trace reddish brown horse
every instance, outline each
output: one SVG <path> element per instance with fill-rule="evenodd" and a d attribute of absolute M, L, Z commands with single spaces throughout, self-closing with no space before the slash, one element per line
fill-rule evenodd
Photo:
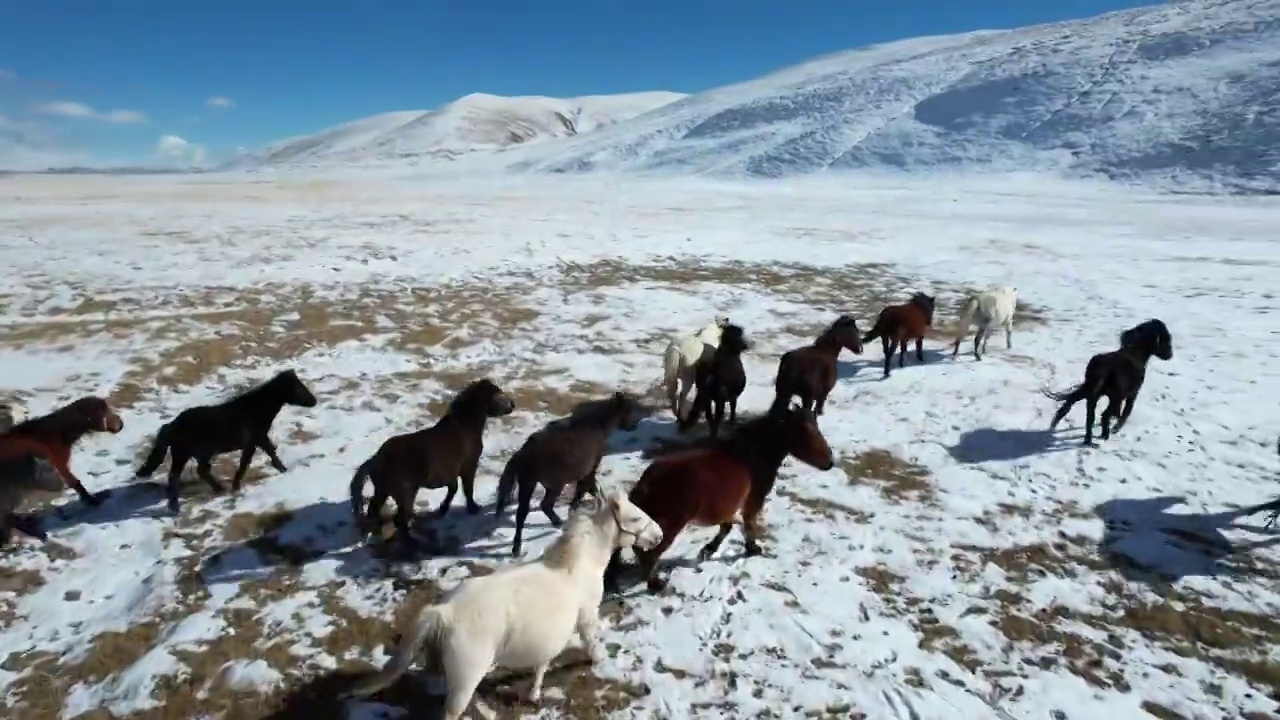
<path fill-rule="evenodd" d="M 885 307 L 880 313 L 870 331 L 862 337 L 862 342 L 866 343 L 877 338 L 881 339 L 884 356 L 883 377 L 887 378 L 890 374 L 890 364 L 895 346 L 899 353 L 899 368 L 904 367 L 908 341 L 914 340 L 916 353 L 918 361 L 923 362 L 923 340 L 928 330 L 932 325 L 936 298 L 917 291 L 907 303 Z"/>
<path fill-rule="evenodd" d="M 645 470 L 628 498 L 657 522 L 664 533 L 661 542 L 650 551 L 635 550 L 650 592 L 660 592 L 667 583 L 656 576 L 657 562 L 685 526 L 718 527 L 717 535 L 697 554 L 700 563 L 715 553 L 736 522 L 741 522 L 747 557 L 760 555 L 758 518 L 775 483 L 782 462 L 790 455 L 819 470 L 830 470 L 834 464 L 830 448 L 819 428 L 814 414 L 800 406 L 773 408 L 766 415 L 742 424 L 731 436 L 658 458 Z M 614 552 L 605 574 L 605 587 L 616 589 L 621 563 L 619 552 Z"/>
<path fill-rule="evenodd" d="M 810 345 L 788 351 L 782 355 L 775 380 L 775 393 L 774 408 L 785 408 L 793 396 L 798 396 L 803 407 L 819 415 L 823 414 L 827 398 L 838 380 L 837 361 L 841 351 L 847 349 L 857 355 L 863 354 L 863 346 L 855 319 L 843 314 Z"/>
<path fill-rule="evenodd" d="M 0 460 L 17 460 L 30 455 L 45 458 L 61 477 L 64 484 L 75 491 L 83 502 L 91 506 L 100 505 L 107 492 L 90 494 L 69 467 L 73 445 L 87 433 L 101 432 L 120 433 L 124 423 L 104 399 L 88 395 L 46 415 L 29 419 L 0 434 Z"/>

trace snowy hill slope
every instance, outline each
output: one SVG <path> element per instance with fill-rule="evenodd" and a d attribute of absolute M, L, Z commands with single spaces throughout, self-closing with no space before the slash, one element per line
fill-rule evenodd
<path fill-rule="evenodd" d="M 564 99 L 537 96 L 507 97 L 474 93 L 435 110 L 385 113 L 343 124 L 315 134 L 287 139 L 233 161 L 228 167 L 247 168 L 312 163 L 361 164 L 429 157 L 451 158 L 477 151 L 493 151 L 538 139 L 573 136 L 629 119 L 684 97 L 671 92 L 645 92 L 619 95 L 606 95 Z"/>
<path fill-rule="evenodd" d="M 1202 0 L 1117 12 L 1086 19 L 1015 29 L 912 39 L 835 54 L 748 82 L 695 95 L 601 132 L 529 150 L 512 167 L 536 171 L 647 170 L 780 176 L 819 170 L 876 167 L 916 169 L 981 165 L 1001 169 L 1066 169 L 1118 176 L 1193 174 L 1225 178 L 1237 184 L 1280 188 L 1280 0 Z"/>

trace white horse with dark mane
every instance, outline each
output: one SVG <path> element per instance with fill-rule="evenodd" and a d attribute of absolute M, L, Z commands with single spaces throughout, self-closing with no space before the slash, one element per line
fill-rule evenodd
<path fill-rule="evenodd" d="M 662 540 L 662 530 L 650 517 L 628 500 L 625 494 L 615 490 L 602 499 L 593 511 L 573 513 L 554 542 L 536 560 L 463 581 L 442 603 L 424 608 L 399 643 L 395 654 L 380 672 L 345 692 L 342 697 L 366 696 L 391 685 L 407 671 L 415 657 L 423 653 L 425 668 L 443 675 L 448 688 L 444 720 L 457 720 L 468 706 L 479 683 L 494 666 L 515 670 L 533 668 L 534 677 L 528 700 L 539 702 L 546 669 L 576 635 L 596 663 L 604 657 L 596 634 L 604 571 L 615 549 L 624 547 L 653 548 Z M 486 717 L 494 717 L 494 712 L 479 701 L 476 708 Z"/>
<path fill-rule="evenodd" d="M 974 356 L 977 361 L 982 359 L 979 347 L 981 343 L 981 352 L 986 352 L 988 340 L 994 328 L 1001 327 L 1005 330 L 1007 349 L 1012 349 L 1012 327 L 1017 304 L 1017 287 L 991 287 L 983 292 L 969 294 L 963 307 L 955 330 L 956 334 L 953 350 L 953 358 L 958 354 L 959 346 L 971 327 L 976 324 L 978 329 L 974 339 Z"/>
<path fill-rule="evenodd" d="M 688 402 L 688 395 L 695 385 L 694 366 L 700 359 L 709 360 L 717 349 L 724 327 L 731 323 L 728 317 L 718 316 L 711 322 L 692 335 L 672 335 L 664 354 L 664 384 L 670 408 L 677 419 L 683 419 Z"/>

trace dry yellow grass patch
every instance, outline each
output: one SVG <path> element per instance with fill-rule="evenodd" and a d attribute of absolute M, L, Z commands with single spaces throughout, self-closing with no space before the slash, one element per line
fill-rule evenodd
<path fill-rule="evenodd" d="M 927 505 L 936 504 L 936 489 L 929 479 L 929 472 L 926 467 L 905 460 L 884 449 L 873 449 L 840 460 L 838 465 L 845 473 L 851 484 L 872 483 L 887 498 L 901 503 L 910 502 L 922 503 Z"/>

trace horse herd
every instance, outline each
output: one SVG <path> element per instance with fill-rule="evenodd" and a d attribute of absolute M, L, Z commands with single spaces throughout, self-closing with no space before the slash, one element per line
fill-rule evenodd
<path fill-rule="evenodd" d="M 843 349 L 861 355 L 864 343 L 880 338 L 884 353 L 883 374 L 888 378 L 895 348 L 903 368 L 908 344 L 914 340 L 917 361 L 924 361 L 922 342 L 934 321 L 935 297 L 915 292 L 906 303 L 885 307 L 864 335 L 850 315 L 839 315 L 812 343 L 781 354 L 774 381 L 775 399 L 763 415 L 738 423 L 737 402 L 747 383 L 741 357 L 750 348 L 743 329 L 721 316 L 693 335 L 673 337 L 663 357 L 666 395 L 679 427 L 686 432 L 702 414 L 710 429 L 707 437 L 652 460 L 628 493 L 599 491 L 596 474 L 612 433 L 633 431 L 654 410 L 625 391 L 579 405 L 572 413 L 532 433 L 509 458 L 499 480 L 495 512 L 501 514 L 516 491 L 516 529 L 511 552 L 520 556 L 524 524 L 537 486 L 545 491 L 539 508 L 556 528 L 565 524 L 553 508 L 565 486 L 575 484 L 571 510 L 592 494 L 594 510 L 572 514 L 560 535 L 537 560 L 463 582 L 446 603 L 425 609 L 382 672 L 350 692 L 368 695 L 395 680 L 425 646 L 430 665 L 442 669 L 449 685 L 446 718 L 460 717 L 478 682 L 491 667 L 534 668 L 533 701 L 540 695 L 543 672 L 576 633 L 596 658 L 595 617 L 605 588 L 617 589 L 623 548 L 632 548 L 649 591 L 660 592 L 667 583 L 656 574 L 658 560 L 685 527 L 717 527 L 716 535 L 697 553 L 700 562 L 713 555 L 735 525 L 741 525 L 747 557 L 761 554 L 759 516 L 787 456 L 824 472 L 835 466 L 832 451 L 817 422 L 837 381 L 837 360 Z M 351 507 L 360 534 L 380 529 L 385 502 L 395 502 L 393 522 L 401 549 L 412 554 L 418 547 L 411 531 L 414 501 L 421 488 L 448 488 L 435 516 L 448 513 L 460 481 L 468 514 L 481 512 L 473 491 L 488 420 L 515 412 L 515 402 L 487 377 L 465 385 L 433 426 L 391 437 L 358 466 L 350 483 Z M 239 464 L 230 485 L 236 493 L 258 448 L 278 472 L 287 472 L 268 433 L 284 405 L 315 407 L 318 401 L 292 368 L 223 403 L 187 408 L 158 429 L 152 449 L 135 475 L 149 478 L 169 455 L 167 503 L 172 514 L 180 512 L 179 483 L 183 468 L 194 459 L 198 476 L 216 494 L 226 490 L 211 471 L 214 456 L 240 450 Z M 70 469 L 72 446 L 88 432 L 119 433 L 125 424 L 104 399 L 90 395 L 41 417 L 22 420 L 0 434 L 0 543 L 7 541 L 12 529 L 46 540 L 37 518 L 17 512 L 25 493 L 61 481 L 91 507 L 101 504 L 106 493 L 91 494 Z M 1092 445 L 1097 401 L 1104 396 L 1110 400 L 1100 419 L 1103 439 L 1120 430 L 1132 411 L 1150 358 L 1172 359 L 1172 339 L 1163 322 L 1153 318 L 1121 333 L 1120 348 L 1091 357 L 1080 386 L 1048 396 L 1062 403 L 1051 424 L 1055 427 L 1076 402 L 1087 401 L 1086 444 Z M 978 326 L 973 352 L 978 361 L 994 328 L 1003 327 L 1011 349 L 1016 289 L 994 288 L 969 296 L 960 315 L 952 356 L 973 323 Z M 721 436 L 726 406 L 734 432 Z M 367 483 L 373 488 L 366 508 L 362 494 Z"/>

